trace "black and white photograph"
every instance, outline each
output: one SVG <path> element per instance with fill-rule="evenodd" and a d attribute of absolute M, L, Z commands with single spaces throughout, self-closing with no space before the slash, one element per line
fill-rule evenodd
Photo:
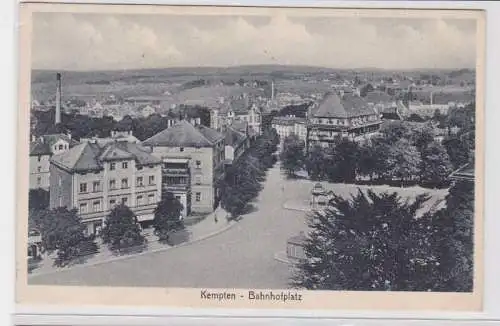
<path fill-rule="evenodd" d="M 30 12 L 29 50 L 26 54 L 27 97 L 22 99 L 26 128 L 23 175 L 19 187 L 24 194 L 26 209 L 18 212 L 23 228 L 22 271 L 27 287 L 88 288 L 98 297 L 101 289 L 119 288 L 146 289 L 163 288 L 198 289 L 194 297 L 201 301 L 289 302 L 306 300 L 308 293 L 381 292 L 476 294 L 481 292 L 481 202 L 482 172 L 481 129 L 482 92 L 481 67 L 484 15 L 473 11 L 358 10 L 261 8 L 201 8 L 157 6 L 144 10 L 80 10 L 41 4 Z"/>

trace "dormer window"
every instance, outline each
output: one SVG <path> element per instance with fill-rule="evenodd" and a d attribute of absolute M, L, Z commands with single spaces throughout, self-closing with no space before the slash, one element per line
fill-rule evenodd
<path fill-rule="evenodd" d="M 180 147 L 179 150 L 180 152 L 184 152 L 184 148 L 182 147 Z"/>
<path fill-rule="evenodd" d="M 64 148 L 65 147 L 61 144 L 58 146 L 59 150 L 63 150 Z"/>

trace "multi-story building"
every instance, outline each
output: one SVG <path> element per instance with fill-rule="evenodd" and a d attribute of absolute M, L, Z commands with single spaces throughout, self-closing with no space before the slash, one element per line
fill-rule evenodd
<path fill-rule="evenodd" d="M 216 206 L 220 195 L 217 185 L 218 181 L 223 177 L 225 153 L 224 140 L 224 135 L 213 129 L 200 125 L 194 125 L 185 120 L 181 121 L 142 142 L 143 146 L 149 147 L 154 155 L 163 162 L 162 175 L 162 183 L 163 191 L 172 193 L 182 202 L 184 209 L 184 214 L 212 212 Z"/>
<path fill-rule="evenodd" d="M 231 125 L 233 122 L 238 121 L 247 122 L 250 129 L 256 134 L 260 135 L 262 131 L 262 115 L 260 110 L 255 103 L 251 103 L 247 97 L 236 99 L 221 104 L 220 108 L 211 110 L 210 117 L 210 127 L 215 130 L 221 131 L 223 126 Z"/>
<path fill-rule="evenodd" d="M 316 145 L 327 147 L 331 145 L 337 137 L 347 137 L 351 139 L 358 139 L 359 136 L 367 135 L 378 131 L 382 122 L 378 113 L 359 96 L 351 93 L 340 94 L 332 93 L 327 93 L 320 103 L 313 105 L 309 108 L 307 126 L 307 148 Z"/>
<path fill-rule="evenodd" d="M 236 129 L 238 128 L 231 126 L 227 126 L 224 132 L 225 140 L 225 156 L 226 164 L 233 164 L 238 161 L 245 152 L 250 146 L 250 139 L 246 132 Z"/>
<path fill-rule="evenodd" d="M 272 128 L 274 128 L 280 137 L 280 141 L 282 144 L 285 138 L 291 135 L 296 135 L 302 141 L 306 142 L 307 134 L 306 120 L 307 119 L 293 116 L 287 116 L 285 117 L 274 117 L 271 124 Z"/>
<path fill-rule="evenodd" d="M 39 137 L 33 137 L 30 143 L 30 152 L 29 156 L 30 170 L 29 184 L 31 189 L 36 189 L 41 188 L 45 190 L 49 190 L 50 182 L 50 158 L 55 155 L 65 152 L 74 146 L 78 144 L 78 142 L 71 138 L 71 135 L 59 134 L 52 134 L 48 135 L 44 135 Z"/>
<path fill-rule="evenodd" d="M 103 220 L 110 212 L 115 205 L 125 204 L 135 213 L 139 222 L 145 225 L 154 218 L 154 210 L 161 199 L 161 160 L 154 156 L 145 148 L 138 144 L 122 141 L 118 141 L 102 145 L 93 141 L 88 141 L 80 144 L 63 153 L 55 155 L 50 159 L 50 208 L 64 207 L 77 209 L 89 233 L 96 233 L 102 226 Z"/>

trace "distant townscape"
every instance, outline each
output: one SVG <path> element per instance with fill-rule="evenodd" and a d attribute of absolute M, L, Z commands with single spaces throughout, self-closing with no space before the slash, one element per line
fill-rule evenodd
<path fill-rule="evenodd" d="M 342 70 L 286 66 L 250 66 L 246 67 L 166 69 L 118 72 L 33 71 L 30 127 L 29 216 L 29 283 L 132 286 L 298 288 L 339 290 L 473 291 L 474 154 L 475 150 L 475 71 L 470 69 L 454 70 L 389 71 L 376 69 Z M 156 253 L 123 260 L 117 258 L 149 251 Z M 101 262 L 89 270 L 85 266 L 94 262 Z"/>

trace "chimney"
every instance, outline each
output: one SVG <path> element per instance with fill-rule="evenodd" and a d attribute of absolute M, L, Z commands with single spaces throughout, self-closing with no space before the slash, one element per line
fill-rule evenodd
<path fill-rule="evenodd" d="M 274 80 L 272 80 L 271 83 L 271 99 L 274 100 L 275 95 Z"/>
<path fill-rule="evenodd" d="M 72 136 L 71 131 L 67 131 L 67 135 L 70 140 L 72 139 Z"/>
<path fill-rule="evenodd" d="M 201 123 L 201 119 L 202 118 L 198 117 L 195 119 L 196 125 L 200 125 Z"/>
<path fill-rule="evenodd" d="M 430 105 L 432 109 L 433 103 L 433 93 L 431 90 L 430 95 Z"/>
<path fill-rule="evenodd" d="M 61 121 L 61 74 L 59 73 L 58 72 L 56 76 L 57 80 L 56 101 L 55 123 L 55 124 L 59 124 Z"/>

